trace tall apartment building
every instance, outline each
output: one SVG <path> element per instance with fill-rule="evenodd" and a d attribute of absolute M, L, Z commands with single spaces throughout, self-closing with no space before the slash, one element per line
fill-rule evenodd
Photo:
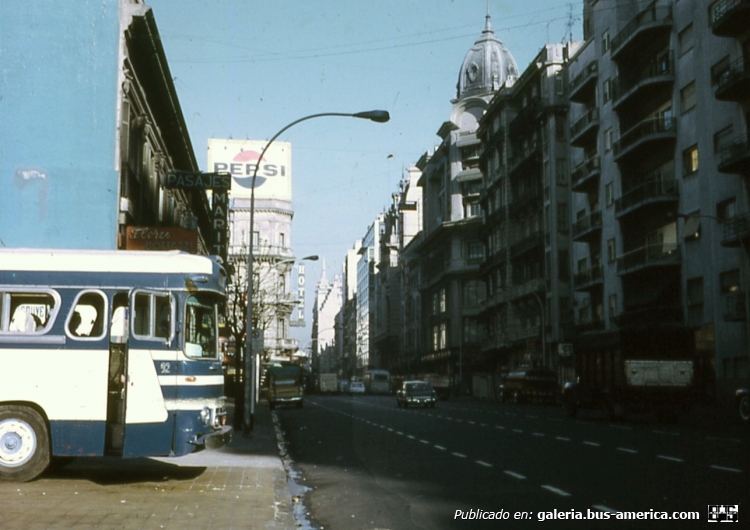
<path fill-rule="evenodd" d="M 576 329 L 575 349 L 582 362 L 598 367 L 605 378 L 620 355 L 656 354 L 665 358 L 695 352 L 697 360 L 696 379 L 708 396 L 715 384 L 722 396 L 750 374 L 748 358 L 748 256 L 746 250 L 749 205 L 746 186 L 750 163 L 747 139 L 749 95 L 750 3 L 738 0 L 701 1 L 585 0 L 584 5 L 584 44 L 571 59 L 569 69 L 571 110 L 573 253 Z"/>
<path fill-rule="evenodd" d="M 452 102 L 450 118 L 437 130 L 441 141 L 433 152 L 426 153 L 416 165 L 422 174 L 417 184 L 422 188 L 423 208 L 422 234 L 409 248 L 410 257 L 404 259 L 408 265 L 419 264 L 419 298 L 421 305 L 422 348 L 419 360 L 422 372 L 435 372 L 450 375 L 457 381 L 467 374 L 472 363 L 479 359 L 481 301 L 484 296 L 484 283 L 477 273 L 484 258 L 484 247 L 481 237 L 482 218 L 479 201 L 482 179 L 479 167 L 479 139 L 476 133 L 479 122 L 495 92 L 505 85 L 507 81 L 518 77 L 518 68 L 512 55 L 494 35 L 488 14 L 484 31 L 466 55 L 459 72 L 456 97 Z"/>
<path fill-rule="evenodd" d="M 492 373 L 533 366 L 558 367 L 558 346 L 572 340 L 572 297 L 570 263 L 571 240 L 568 131 L 568 107 L 564 79 L 566 58 L 579 44 L 547 44 L 515 82 L 507 84 L 493 98 L 482 120 L 478 135 L 482 142 L 480 165 L 483 174 L 482 201 L 484 220 L 482 231 L 486 254 L 481 270 L 488 295 L 482 306 L 481 320 L 485 333 L 481 343 L 481 358 L 484 371 Z"/>
<path fill-rule="evenodd" d="M 381 231 L 384 227 L 383 216 L 379 215 L 367 229 L 362 239 L 356 270 L 357 285 L 356 296 L 356 361 L 352 368 L 355 375 L 360 376 L 369 369 L 380 367 L 380 360 L 374 347 L 372 341 L 377 300 L 376 294 L 377 280 L 377 265 L 380 260 L 380 251 Z"/>
<path fill-rule="evenodd" d="M 312 328 L 312 353 L 317 373 L 339 373 L 341 369 L 343 349 L 342 344 L 339 338 L 337 318 L 342 311 L 344 290 L 341 276 L 336 274 L 332 280 L 328 280 L 324 261 L 320 278 L 316 286 L 315 299 L 312 310 L 313 319 Z"/>

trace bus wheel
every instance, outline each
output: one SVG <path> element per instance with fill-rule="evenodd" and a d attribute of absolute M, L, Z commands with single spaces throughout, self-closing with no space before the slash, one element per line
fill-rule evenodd
<path fill-rule="evenodd" d="M 44 419 L 34 410 L 26 407 L 8 405 L 0 407 L 0 481 L 15 482 L 25 482 L 34 479 L 46 469 L 50 461 L 50 452 L 48 432 Z"/>

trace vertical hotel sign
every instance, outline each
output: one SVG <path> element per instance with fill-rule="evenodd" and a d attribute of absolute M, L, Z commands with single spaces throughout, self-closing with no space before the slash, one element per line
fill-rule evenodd
<path fill-rule="evenodd" d="M 291 174 L 291 144 L 287 142 L 273 142 L 260 160 L 260 154 L 269 142 L 253 140 L 208 139 L 208 167 L 210 171 L 218 173 L 227 173 L 231 175 L 231 198 L 250 198 L 252 191 L 252 178 L 257 166 L 257 172 L 254 195 L 256 199 L 276 199 L 290 202 L 292 197 Z"/>

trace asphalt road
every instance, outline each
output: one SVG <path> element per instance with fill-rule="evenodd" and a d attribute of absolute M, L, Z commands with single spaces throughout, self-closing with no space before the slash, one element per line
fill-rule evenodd
<path fill-rule="evenodd" d="M 750 429 L 736 421 L 688 417 L 675 424 L 662 424 L 645 415 L 612 424 L 593 412 L 574 420 L 565 418 L 558 407 L 467 401 L 439 402 L 435 409 L 398 409 L 394 397 L 362 396 L 309 396 L 303 409 L 281 408 L 276 411 L 290 456 L 305 486 L 311 488 L 303 500 L 313 524 L 326 529 L 412 529 L 534 527 L 540 523 L 557 528 L 697 528 L 708 524 L 709 505 L 738 505 L 744 522 L 750 518 Z M 617 512 L 640 512 L 645 519 L 617 521 Z M 695 520 L 656 520 L 664 511 L 670 517 L 699 517 Z M 503 522 L 485 517 L 507 517 Z"/>

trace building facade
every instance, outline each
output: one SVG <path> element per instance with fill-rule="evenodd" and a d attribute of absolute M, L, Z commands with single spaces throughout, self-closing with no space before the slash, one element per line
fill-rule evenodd
<path fill-rule="evenodd" d="M 0 17 L 13 23 L 3 25 L 2 48 L 4 74 L 0 79 L 3 104 L 0 108 L 0 173 L 3 192 L 0 196 L 0 240 L 5 247 L 104 249 L 177 249 L 204 254 L 215 254 L 215 243 L 225 235 L 214 229 L 207 188 L 179 189 L 167 187 L 168 175 L 175 172 L 200 173 L 151 8 L 139 0 L 104 0 L 95 11 L 90 6 L 69 4 L 57 6 L 54 17 L 50 17 L 48 5 L 28 3 L 2 3 Z"/>
<path fill-rule="evenodd" d="M 750 48 L 750 4 L 728 0 L 709 3 L 697 0 L 607 3 L 588 0 L 584 4 L 584 45 L 570 61 L 571 143 L 574 159 L 571 183 L 575 221 L 573 258 L 577 334 L 574 346 L 584 362 L 605 367 L 622 354 L 635 355 L 648 351 L 666 357 L 694 352 L 696 357 L 696 381 L 705 398 L 725 397 L 750 374 L 748 359 L 747 265 L 746 236 L 748 154 L 747 139 L 749 89 L 747 59 Z"/>

